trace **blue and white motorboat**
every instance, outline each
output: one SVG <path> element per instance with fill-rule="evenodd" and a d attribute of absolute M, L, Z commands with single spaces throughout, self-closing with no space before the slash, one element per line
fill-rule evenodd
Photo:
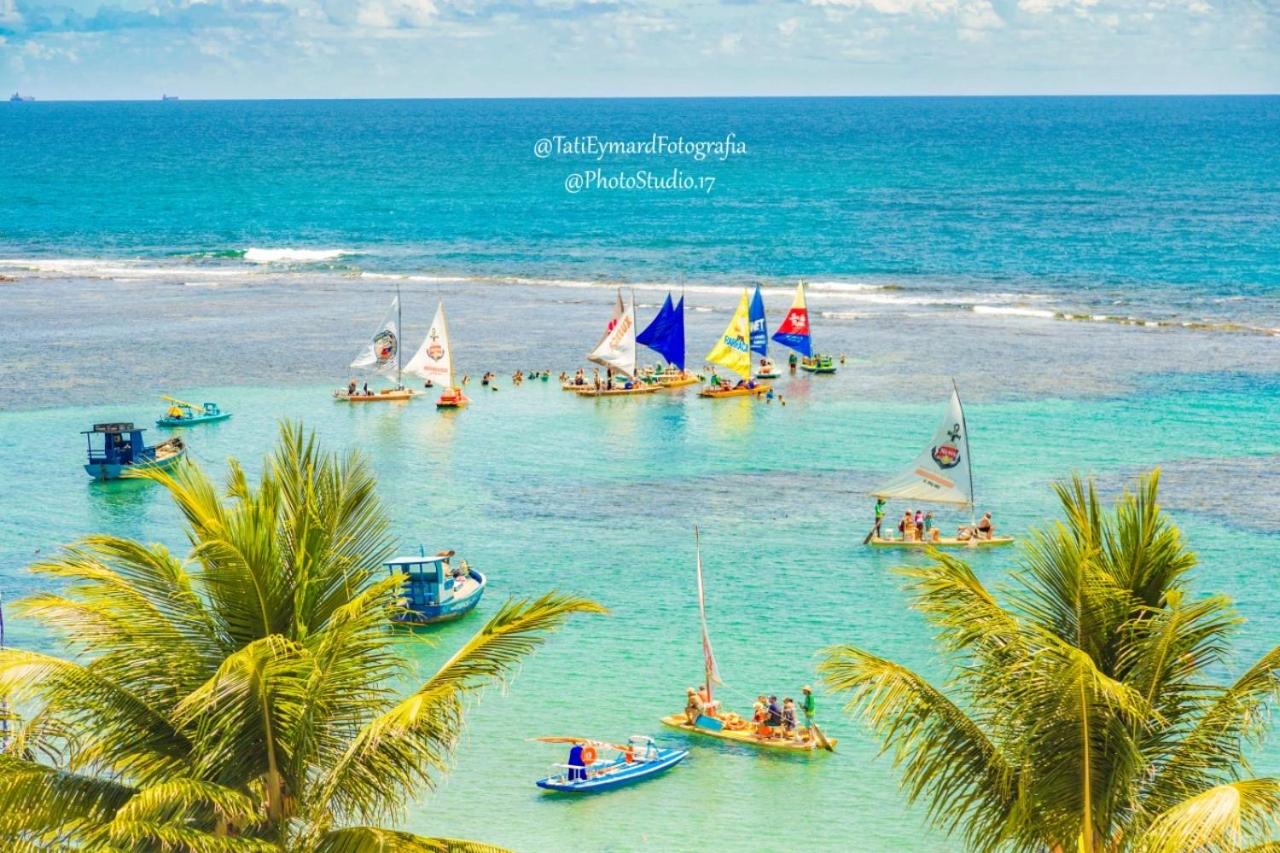
<path fill-rule="evenodd" d="M 626 744 L 620 745 L 579 738 L 547 737 L 537 739 L 542 742 L 571 743 L 570 753 L 566 763 L 554 765 L 560 773 L 537 780 L 536 785 L 545 790 L 569 793 L 596 793 L 611 790 L 650 778 L 671 768 L 688 756 L 688 750 L 661 747 L 649 736 L 637 735 L 629 738 Z M 603 758 L 604 751 L 610 751 L 614 754 L 609 758 Z"/>
<path fill-rule="evenodd" d="M 144 430 L 129 422 L 96 423 L 91 430 L 81 432 L 87 437 L 88 460 L 83 469 L 96 480 L 112 480 L 121 478 L 129 469 L 145 466 L 167 468 L 177 463 L 186 454 L 186 447 L 181 438 L 175 437 L 153 446 L 146 446 L 142 436 Z"/>
<path fill-rule="evenodd" d="M 464 559 L 456 567 L 452 563 L 454 553 L 451 549 L 432 556 L 398 557 L 386 562 L 389 573 L 402 573 L 406 578 L 403 589 L 403 603 L 406 610 L 397 620 L 410 625 L 427 625 L 459 618 L 474 609 L 482 598 L 488 579 L 480 572 L 469 567 Z"/>

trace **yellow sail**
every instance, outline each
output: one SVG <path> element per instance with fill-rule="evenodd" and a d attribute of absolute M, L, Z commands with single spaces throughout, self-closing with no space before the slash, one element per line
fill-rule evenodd
<path fill-rule="evenodd" d="M 749 340 L 750 325 L 748 293 L 744 287 L 738 307 L 722 336 L 705 358 L 707 362 L 721 366 L 739 375 L 745 379 L 749 379 L 752 367 Z"/>

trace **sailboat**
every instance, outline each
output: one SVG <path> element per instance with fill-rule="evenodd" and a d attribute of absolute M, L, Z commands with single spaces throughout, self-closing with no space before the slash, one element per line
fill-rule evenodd
<path fill-rule="evenodd" d="M 456 379 L 443 302 L 440 302 L 426 337 L 403 370 L 407 373 L 422 378 L 433 385 L 438 384 L 442 386 L 442 393 L 436 404 L 438 409 L 453 409 L 465 407 L 470 401 L 457 383 Z"/>
<path fill-rule="evenodd" d="M 810 321 L 805 298 L 804 286 L 802 282 L 797 285 L 795 298 L 786 316 L 773 336 L 773 340 L 794 350 L 802 356 L 798 365 L 805 371 L 820 374 L 833 374 L 837 370 L 831 357 L 827 355 L 815 355 L 813 351 Z"/>
<path fill-rule="evenodd" d="M 367 381 L 363 389 L 357 388 L 356 380 L 352 379 L 346 388 L 333 391 L 336 400 L 348 402 L 399 401 L 408 400 L 417 395 L 417 391 L 405 387 L 402 383 L 401 311 L 400 296 L 397 291 L 387 314 L 375 333 L 362 348 L 350 364 L 351 368 L 390 378 L 395 377 L 395 387 L 367 391 Z"/>
<path fill-rule="evenodd" d="M 714 685 L 723 685 L 711 644 L 706 613 L 699 530 L 695 525 L 696 574 L 704 674 L 704 692 L 701 698 L 702 712 L 690 723 L 688 711 L 665 716 L 660 720 L 664 725 L 689 733 L 694 733 L 758 747 L 796 752 L 810 753 L 820 748 L 832 752 L 837 741 L 826 737 L 815 724 L 811 730 L 799 725 L 792 736 L 787 736 L 760 722 L 744 719 L 735 713 L 723 711 L 713 695 Z"/>
<path fill-rule="evenodd" d="M 750 344 L 752 353 L 761 356 L 758 369 L 755 374 L 756 379 L 776 379 L 780 376 L 772 360 L 768 359 L 768 333 L 764 302 L 760 288 L 757 284 L 751 300 L 749 313 L 750 327 Z"/>
<path fill-rule="evenodd" d="M 907 468 L 871 492 L 873 496 L 887 501 L 896 499 L 907 500 L 913 503 L 933 503 L 966 507 L 970 509 L 972 525 L 966 537 L 943 537 L 937 529 L 918 542 L 913 535 L 897 539 L 884 538 L 873 530 L 863 543 L 878 547 L 905 548 L 950 547 L 985 547 L 1007 545 L 1013 541 L 1012 536 L 978 538 L 976 525 L 972 469 L 967 426 L 958 390 L 953 381 L 953 391 L 944 416 L 934 431 L 933 439 Z"/>
<path fill-rule="evenodd" d="M 710 385 L 699 392 L 699 396 L 710 398 L 737 397 L 750 395 L 759 396 L 768 393 L 770 388 L 769 384 L 756 382 L 751 377 L 750 315 L 748 293 L 744 287 L 738 307 L 721 337 L 705 358 L 708 362 L 725 368 L 741 377 L 741 381 L 733 385 L 722 382 L 719 376 L 713 373 Z"/>
<path fill-rule="evenodd" d="M 636 342 L 661 355 L 668 365 L 665 369 L 644 374 L 642 378 L 666 388 L 682 387 L 699 383 L 700 378 L 685 368 L 684 297 L 674 304 L 669 292 L 660 311 L 645 329 L 636 336 Z"/>
<path fill-rule="evenodd" d="M 607 381 L 597 384 L 584 385 L 575 389 L 577 394 L 584 397 L 623 396 L 651 393 L 660 390 L 661 386 L 654 384 L 646 384 L 639 381 L 636 374 L 636 332 L 634 294 L 629 303 L 624 303 L 619 288 L 613 315 L 600 341 L 588 356 L 588 360 L 606 367 L 609 372 Z M 618 385 L 615 374 L 620 374 L 626 377 L 625 381 Z"/>

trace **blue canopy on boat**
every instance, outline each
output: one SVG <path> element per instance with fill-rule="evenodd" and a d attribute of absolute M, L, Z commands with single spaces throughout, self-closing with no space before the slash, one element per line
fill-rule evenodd
<path fill-rule="evenodd" d="M 636 337 L 636 341 L 661 355 L 667 362 L 681 369 L 685 367 L 685 342 L 683 316 L 683 297 L 674 307 L 669 293 L 660 311 L 651 323 Z"/>
<path fill-rule="evenodd" d="M 760 286 L 756 286 L 749 308 L 750 342 L 751 351 L 762 356 L 767 356 L 768 348 L 768 334 L 766 324 L 765 309 Z"/>

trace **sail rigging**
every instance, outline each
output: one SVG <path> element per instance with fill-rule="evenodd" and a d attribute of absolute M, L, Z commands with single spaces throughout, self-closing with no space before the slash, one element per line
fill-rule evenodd
<path fill-rule="evenodd" d="M 400 298 L 397 292 L 382 323 L 350 364 L 351 368 L 370 371 L 383 376 L 394 377 L 399 385 L 401 375 Z"/>
<path fill-rule="evenodd" d="M 404 368 L 404 372 L 449 388 L 456 387 L 451 347 L 443 303 L 440 302 L 428 332 L 422 343 Z"/>
<path fill-rule="evenodd" d="M 669 292 L 662 307 L 657 315 L 644 330 L 636 336 L 636 342 L 658 353 L 670 364 L 682 370 L 685 366 L 684 298 L 674 305 Z"/>
<path fill-rule="evenodd" d="M 737 308 L 723 334 L 705 358 L 708 362 L 721 366 L 739 375 L 745 379 L 749 379 L 751 372 L 749 302 L 747 292 L 744 288 Z"/>
<path fill-rule="evenodd" d="M 773 340 L 809 358 L 813 357 L 811 331 L 804 290 L 804 284 L 799 283 L 793 302 L 782 322 L 773 336 Z"/>
<path fill-rule="evenodd" d="M 973 507 L 972 471 L 967 427 L 959 395 L 953 383 L 953 391 L 944 416 L 935 430 L 931 441 L 907 468 L 871 492 L 873 496 L 889 499 L 902 499 Z"/>
<path fill-rule="evenodd" d="M 636 341 L 634 295 L 629 304 L 624 304 L 619 288 L 613 316 L 599 342 L 588 356 L 588 360 L 614 369 L 630 377 L 634 377 L 636 372 Z"/>
<path fill-rule="evenodd" d="M 710 639 L 705 607 L 705 600 L 700 543 L 700 532 L 695 525 L 695 538 L 698 600 L 701 624 L 701 634 L 708 701 L 711 697 L 712 684 L 724 684 L 719 674 Z"/>

